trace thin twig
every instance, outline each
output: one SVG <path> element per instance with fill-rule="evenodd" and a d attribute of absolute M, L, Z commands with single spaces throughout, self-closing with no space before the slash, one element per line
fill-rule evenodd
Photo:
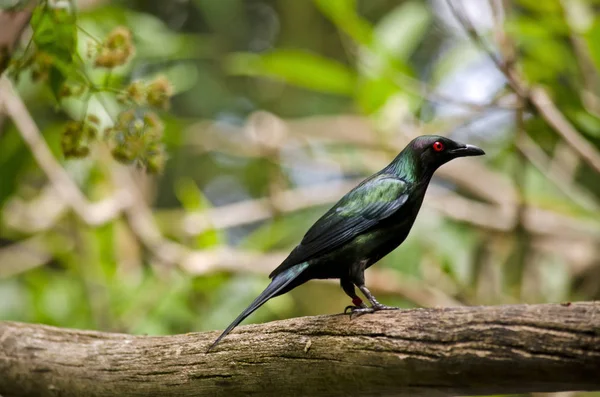
<path fill-rule="evenodd" d="M 518 139 L 517 144 L 517 148 L 527 159 L 532 165 L 536 168 L 564 194 L 575 203 L 589 211 L 600 211 L 600 207 L 595 201 L 591 194 L 572 182 L 572 178 L 566 173 L 566 167 L 555 164 L 553 160 L 527 135 L 521 135 Z"/>
<path fill-rule="evenodd" d="M 46 247 L 45 240 L 43 235 L 37 235 L 10 245 L 0 248 L 0 279 L 6 279 L 27 271 L 44 265 L 52 260 L 52 256 Z"/>
<path fill-rule="evenodd" d="M 588 18 L 586 12 L 593 12 L 592 5 L 584 2 L 577 2 L 561 0 L 557 3 L 561 6 L 562 13 L 569 27 L 569 35 L 580 72 L 583 79 L 583 84 L 580 91 L 580 97 L 583 104 L 590 113 L 600 116 L 600 98 L 597 93 L 600 88 L 600 77 L 597 72 L 590 54 L 588 46 L 583 37 L 583 34 L 588 28 L 586 23 L 579 20 Z M 583 12 L 586 17 L 581 19 L 577 16 Z M 578 13 L 577 8 L 581 8 Z"/>
<path fill-rule="evenodd" d="M 523 79 L 512 66 L 505 62 L 500 61 L 483 42 L 466 15 L 457 11 L 453 4 L 452 0 L 447 0 L 449 6 L 454 16 L 458 20 L 469 37 L 476 45 L 486 52 L 500 71 L 504 74 L 512 89 L 521 97 L 528 100 L 536 109 L 542 118 L 593 168 L 600 174 L 600 154 L 571 124 L 554 103 L 544 88 L 537 86 L 529 88 L 526 84 Z"/>
<path fill-rule="evenodd" d="M 459 23 L 471 41 L 487 55 L 497 68 L 500 71 L 507 77 L 507 82 L 511 87 L 520 97 L 527 97 L 527 91 L 525 87 L 516 83 L 512 77 L 513 72 L 506 62 L 499 58 L 486 44 L 468 17 L 461 2 L 457 2 L 460 4 L 460 11 L 455 5 L 456 1 L 451 0 L 447 0 L 447 3 L 452 14 Z"/>
<path fill-rule="evenodd" d="M 546 90 L 541 87 L 533 87 L 530 91 L 530 101 L 536 108 L 540 114 L 553 129 L 561 135 L 566 142 L 598 173 L 600 173 L 600 154 L 572 125 L 557 107 L 552 100 Z"/>
<path fill-rule="evenodd" d="M 11 118 L 36 161 L 51 182 L 55 189 L 84 222 L 89 225 L 99 225 L 114 219 L 126 207 L 133 203 L 126 190 L 119 190 L 112 196 L 98 203 L 90 203 L 85 197 L 62 166 L 58 162 L 51 152 L 21 99 L 14 91 L 10 82 L 7 78 L 3 77 L 0 80 L 0 103 Z"/>

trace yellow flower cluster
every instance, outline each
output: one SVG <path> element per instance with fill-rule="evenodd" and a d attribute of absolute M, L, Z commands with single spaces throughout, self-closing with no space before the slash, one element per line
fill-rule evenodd
<path fill-rule="evenodd" d="M 163 76 L 159 76 L 147 83 L 141 80 L 137 80 L 131 83 L 119 97 L 118 99 L 123 103 L 130 101 L 138 105 L 147 105 L 166 110 L 169 108 L 170 102 L 170 98 L 173 94 L 173 87 L 167 78 Z"/>
<path fill-rule="evenodd" d="M 97 67 L 112 68 L 123 65 L 128 61 L 135 51 L 135 47 L 133 43 L 131 31 L 125 27 L 119 26 L 114 29 L 106 38 L 102 43 L 92 45 L 90 55 L 94 56 L 94 65 Z"/>
<path fill-rule="evenodd" d="M 152 112 L 147 112 L 141 115 L 133 109 L 119 113 L 117 121 L 114 127 L 105 130 L 105 138 L 110 142 L 113 157 L 119 161 L 128 164 L 134 163 L 145 168 L 149 171 L 154 173 L 159 172 L 163 169 L 167 156 L 161 140 L 164 127 L 158 116 Z"/>
<path fill-rule="evenodd" d="M 40 51 L 32 58 L 31 69 L 31 76 L 32 80 L 36 82 L 41 81 L 47 81 L 49 76 L 49 72 L 53 65 L 53 57 L 45 52 Z"/>
<path fill-rule="evenodd" d="M 84 121 L 74 121 L 74 120 L 67 122 L 61 138 L 61 146 L 65 157 L 78 157 L 76 158 L 86 157 L 89 153 L 89 144 L 97 137 L 100 120 L 94 115 L 89 115 Z"/>

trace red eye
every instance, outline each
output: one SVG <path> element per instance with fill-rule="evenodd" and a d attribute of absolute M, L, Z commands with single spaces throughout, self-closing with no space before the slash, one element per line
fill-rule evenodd
<path fill-rule="evenodd" d="M 438 152 L 442 152 L 445 148 L 444 144 L 442 142 L 438 141 L 436 141 L 432 146 L 434 151 Z"/>

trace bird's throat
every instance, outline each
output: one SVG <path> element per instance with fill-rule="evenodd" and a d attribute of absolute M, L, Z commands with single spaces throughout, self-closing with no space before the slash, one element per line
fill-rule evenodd
<path fill-rule="evenodd" d="M 405 149 L 382 171 L 385 173 L 390 173 L 411 184 L 428 184 L 435 170 L 429 170 L 423 166 L 421 161 L 416 154 L 411 151 Z"/>

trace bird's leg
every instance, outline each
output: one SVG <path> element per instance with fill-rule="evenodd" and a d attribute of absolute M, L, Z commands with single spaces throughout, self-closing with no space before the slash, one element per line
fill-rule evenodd
<path fill-rule="evenodd" d="M 351 316 L 359 316 L 363 314 L 369 313 L 373 313 L 377 311 L 384 310 L 398 310 L 399 308 L 384 305 L 378 302 L 371 292 L 368 290 L 364 284 L 360 285 L 357 286 L 365 296 L 370 302 L 372 306 L 368 307 L 359 307 L 351 308 Z"/>
<path fill-rule="evenodd" d="M 346 313 L 350 310 L 351 313 L 353 309 L 366 308 L 368 307 L 356 293 L 354 284 L 350 280 L 345 278 L 340 278 L 340 284 L 344 291 L 352 300 L 353 305 L 350 305 L 345 308 L 344 313 Z"/>
<path fill-rule="evenodd" d="M 400 308 L 396 307 L 388 306 L 382 304 L 378 302 L 371 292 L 368 290 L 364 284 L 358 286 L 361 291 L 370 302 L 372 306 L 373 311 L 386 310 L 397 310 Z"/>

